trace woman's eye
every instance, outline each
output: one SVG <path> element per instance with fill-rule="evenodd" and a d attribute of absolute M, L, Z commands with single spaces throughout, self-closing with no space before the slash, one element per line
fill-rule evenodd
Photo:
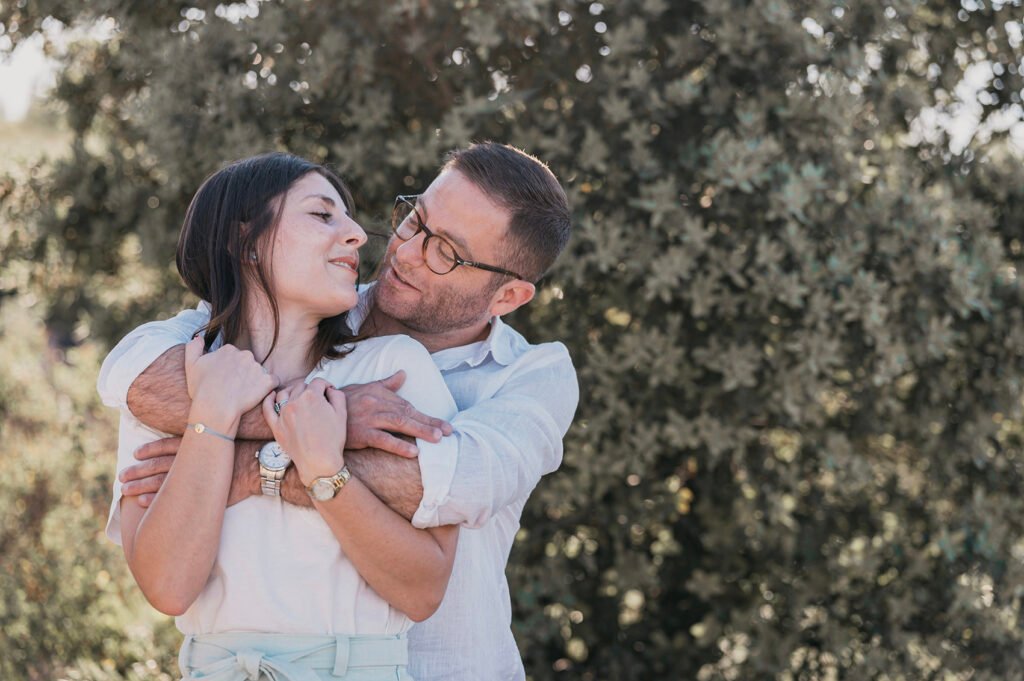
<path fill-rule="evenodd" d="M 325 222 L 329 221 L 331 214 L 326 212 L 315 212 L 311 214 L 318 217 Z"/>

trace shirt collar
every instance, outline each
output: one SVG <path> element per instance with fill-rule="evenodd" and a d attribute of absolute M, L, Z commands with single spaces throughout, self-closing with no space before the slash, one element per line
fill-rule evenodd
<path fill-rule="evenodd" d="M 492 317 L 490 324 L 490 330 L 487 337 L 483 340 L 468 344 L 438 351 L 431 355 L 440 370 L 445 371 L 454 369 L 463 364 L 471 368 L 475 368 L 487 361 L 489 357 L 499 364 L 507 366 L 513 362 L 516 356 L 517 334 L 498 317 Z"/>

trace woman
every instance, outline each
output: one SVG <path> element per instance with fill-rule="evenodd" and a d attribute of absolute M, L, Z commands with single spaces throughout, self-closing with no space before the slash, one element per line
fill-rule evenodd
<path fill-rule="evenodd" d="M 451 573 L 457 540 L 457 527 L 417 530 L 381 502 L 344 467 L 345 397 L 333 387 L 381 379 L 403 367 L 408 375 L 401 394 L 420 410 L 447 419 L 456 408 L 426 349 L 404 335 L 353 341 L 344 318 L 357 301 L 358 250 L 367 237 L 350 215 L 351 199 L 341 180 L 324 168 L 287 154 L 267 154 L 231 164 L 208 178 L 189 206 L 176 254 L 179 272 L 192 293 L 211 303 L 211 320 L 204 333 L 186 346 L 186 376 L 192 404 L 186 434 L 162 489 L 147 510 L 133 498 L 119 498 L 124 554 L 140 588 L 154 607 L 174 616 L 186 639 L 179 658 L 184 678 L 247 679 L 407 679 L 404 631 L 437 609 Z M 242 414 L 260 404 L 279 445 L 289 456 L 314 500 L 314 510 L 290 506 L 271 496 L 251 497 L 226 509 L 234 458 L 234 439 Z M 124 411 L 120 437 L 132 439 L 132 447 L 119 446 L 119 457 L 157 435 Z M 408 579 L 408 565 L 418 568 L 417 579 Z M 119 459 L 119 469 L 133 463 Z"/>

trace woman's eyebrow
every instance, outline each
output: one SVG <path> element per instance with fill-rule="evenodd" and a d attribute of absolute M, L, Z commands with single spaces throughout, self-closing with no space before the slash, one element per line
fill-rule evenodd
<path fill-rule="evenodd" d="M 304 197 L 304 200 L 310 198 L 319 199 L 327 204 L 332 207 L 336 206 L 336 202 L 328 196 L 320 194 L 311 194 Z"/>

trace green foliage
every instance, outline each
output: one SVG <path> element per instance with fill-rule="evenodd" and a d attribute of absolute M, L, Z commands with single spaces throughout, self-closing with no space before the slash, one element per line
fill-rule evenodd
<path fill-rule="evenodd" d="M 995 74 L 982 97 L 982 118 L 1021 103 L 1020 7 L 965 2 L 959 12 L 944 2 L 837 3 L 829 0 L 728 2 L 629 0 L 604 5 L 550 0 L 444 3 L 274 2 L 246 5 L 105 2 L 85 4 L 51 0 L 26 9 L 0 3 L 0 21 L 15 41 L 37 28 L 48 14 L 68 23 L 110 16 L 117 29 L 108 41 L 81 42 L 68 56 L 56 95 L 76 136 L 70 156 L 24 184 L 7 185 L 0 262 L 20 264 L 12 284 L 44 294 L 56 337 L 114 339 L 139 321 L 172 312 L 186 302 L 169 265 L 185 203 L 206 174 L 230 159 L 277 147 L 336 164 L 357 190 L 364 226 L 374 230 L 394 193 L 426 187 L 445 150 L 484 137 L 508 141 L 543 157 L 568 186 L 578 225 L 570 251 L 515 324 L 536 339 L 565 339 L 579 367 L 583 398 L 561 471 L 543 482 L 528 505 L 510 569 L 517 637 L 532 678 L 618 679 L 1023 678 L 1018 662 L 1024 571 L 1021 392 L 1024 333 L 1019 279 L 1024 172 L 999 131 L 952 155 L 945 133 L 920 124 L 923 109 L 948 110 L 967 67 L 988 60 Z M 233 22 L 221 15 L 259 7 Z M 72 659 L 96 654 L 83 642 Z"/>
<path fill-rule="evenodd" d="M 120 550 L 102 535 L 109 506 L 117 432 L 116 416 L 101 405 L 94 389 L 100 355 L 94 344 L 71 351 L 63 362 L 49 345 L 37 310 L 24 298 L 0 307 L 0 355 L 5 359 L 0 375 L 0 435 L 7 453 L 0 463 L 0 506 L 5 510 L 0 520 L 0 678 L 38 680 L 62 678 L 101 681 L 170 679 L 179 637 L 171 621 L 157 616 L 135 588 Z"/>

